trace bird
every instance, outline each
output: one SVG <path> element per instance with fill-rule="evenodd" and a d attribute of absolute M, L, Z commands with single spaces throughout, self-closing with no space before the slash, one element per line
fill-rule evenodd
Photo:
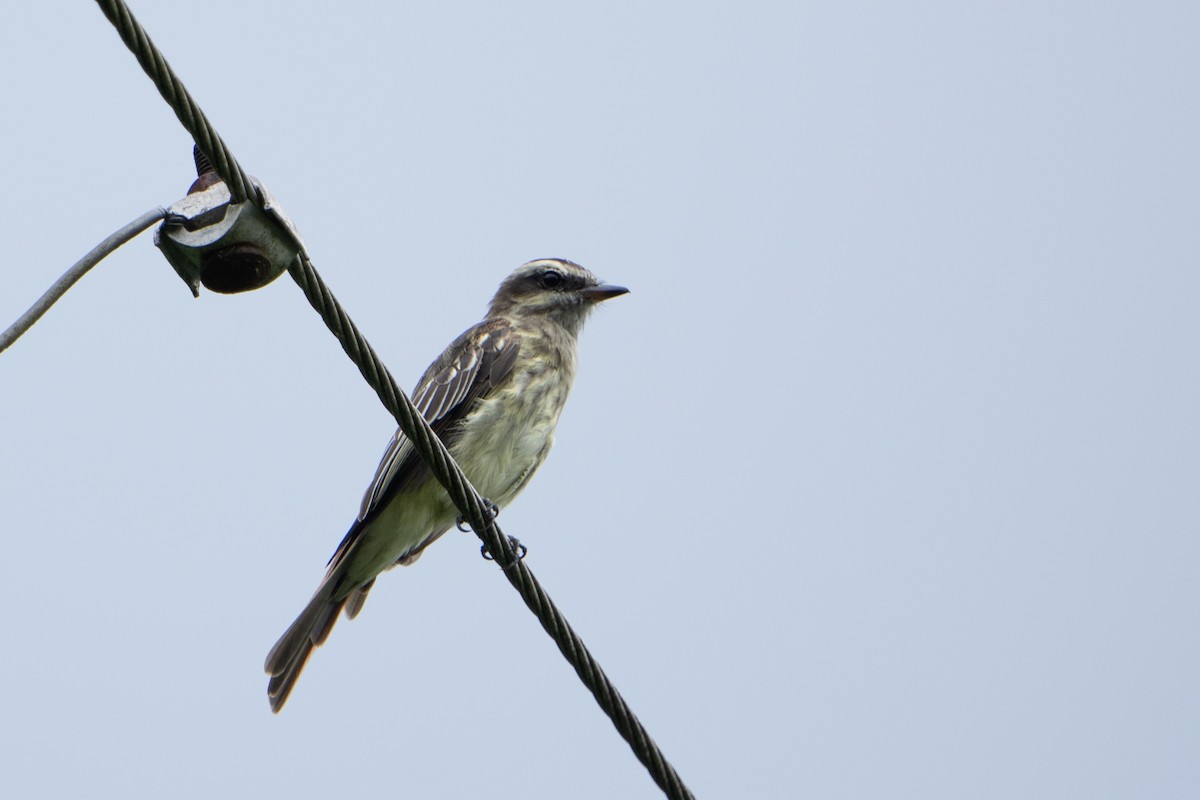
<path fill-rule="evenodd" d="M 499 286 L 482 321 L 460 334 L 425 371 L 412 394 L 412 401 L 495 514 L 523 490 L 551 450 L 555 429 L 577 371 L 577 337 L 596 304 L 627 293 L 626 287 L 603 283 L 584 267 L 565 259 L 538 259 L 519 266 Z M 350 620 L 359 614 L 378 575 L 398 565 L 410 565 L 460 518 L 454 504 L 401 430 L 397 430 L 387 447 L 351 526 L 328 563 L 326 574 L 302 612 L 269 651 L 265 662 L 271 711 L 279 713 L 315 647 L 324 644 L 342 611 Z"/>

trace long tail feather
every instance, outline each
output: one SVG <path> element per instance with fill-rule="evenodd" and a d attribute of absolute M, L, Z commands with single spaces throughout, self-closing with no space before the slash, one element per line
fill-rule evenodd
<path fill-rule="evenodd" d="M 305 608 L 269 652 L 264 667 L 271 678 L 268 685 L 268 696 L 272 711 L 278 713 L 286 702 L 313 649 L 325 642 L 334 626 L 345 601 L 333 599 L 335 581 L 326 579 Z"/>

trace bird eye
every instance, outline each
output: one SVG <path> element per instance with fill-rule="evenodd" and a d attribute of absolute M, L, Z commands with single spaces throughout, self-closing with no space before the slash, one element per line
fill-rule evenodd
<path fill-rule="evenodd" d="M 562 285 L 564 279 L 562 275 L 559 271 L 552 269 L 547 269 L 541 274 L 540 279 L 541 285 L 546 289 L 555 289 Z"/>

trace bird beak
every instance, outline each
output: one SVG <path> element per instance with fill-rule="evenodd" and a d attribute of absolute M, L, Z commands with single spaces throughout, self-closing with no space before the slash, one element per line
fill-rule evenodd
<path fill-rule="evenodd" d="M 583 290 L 582 295 L 588 300 L 593 303 L 598 303 L 630 292 L 626 287 L 608 284 L 597 285 Z"/>

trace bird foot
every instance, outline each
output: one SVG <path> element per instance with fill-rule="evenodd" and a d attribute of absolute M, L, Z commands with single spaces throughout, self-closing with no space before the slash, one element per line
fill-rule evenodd
<path fill-rule="evenodd" d="M 491 519 L 497 518 L 499 511 L 498 505 L 492 501 L 486 498 L 481 498 L 484 509 Z M 456 527 L 459 531 L 466 532 L 471 532 L 471 529 L 464 515 L 459 514 L 456 519 Z"/>
<path fill-rule="evenodd" d="M 507 536 L 509 543 L 515 554 L 515 559 L 510 563 L 506 565 L 502 565 L 504 569 L 508 569 L 514 565 L 519 561 L 523 560 L 528 551 L 526 546 L 521 543 L 516 537 L 511 536 Z M 489 560 L 496 560 L 489 550 L 486 544 L 481 545 L 481 554 L 484 559 Z"/>

